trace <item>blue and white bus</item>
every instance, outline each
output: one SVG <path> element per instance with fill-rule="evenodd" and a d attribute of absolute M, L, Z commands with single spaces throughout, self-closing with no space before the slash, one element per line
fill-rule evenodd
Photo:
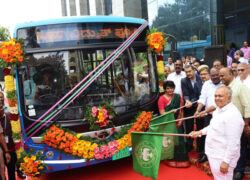
<path fill-rule="evenodd" d="M 16 84 L 18 93 L 19 113 L 23 131 L 33 123 L 54 105 L 61 98 L 79 83 L 83 78 L 106 58 L 134 32 L 145 22 L 145 20 L 125 17 L 100 16 L 90 17 L 69 17 L 58 19 L 25 23 L 17 25 L 13 36 L 17 39 L 23 39 L 27 59 L 22 66 L 18 66 L 17 73 Z M 44 154 L 46 158 L 44 162 L 50 167 L 46 172 L 51 172 L 80 167 L 88 165 L 84 159 L 76 159 L 71 156 L 67 156 L 42 143 L 41 136 L 48 128 L 54 124 L 67 128 L 77 133 L 94 138 L 104 138 L 112 136 L 112 132 L 111 128 L 98 131 L 91 131 L 88 120 L 84 118 L 86 110 L 86 106 L 94 106 L 102 104 L 104 102 L 114 104 L 114 109 L 118 114 L 114 121 L 116 132 L 122 126 L 130 123 L 134 116 L 141 110 L 148 110 L 152 111 L 155 107 L 159 94 L 157 83 L 156 65 L 152 55 L 148 53 L 145 41 L 147 29 L 147 27 L 124 52 L 78 97 L 65 109 L 29 139 L 24 144 L 27 149 L 31 148 Z M 147 89 L 142 93 L 138 84 L 142 83 L 139 79 L 141 74 L 144 79 Z M 110 158 L 97 161 L 91 160 L 90 165 L 106 161 L 113 160 Z"/>
<path fill-rule="evenodd" d="M 199 58 L 197 59 L 202 59 L 204 55 L 204 48 L 208 46 L 211 46 L 211 35 L 207 36 L 206 40 L 199 40 L 178 42 L 177 47 L 177 48 L 179 55 L 180 58 L 184 56 L 191 56 Z"/>

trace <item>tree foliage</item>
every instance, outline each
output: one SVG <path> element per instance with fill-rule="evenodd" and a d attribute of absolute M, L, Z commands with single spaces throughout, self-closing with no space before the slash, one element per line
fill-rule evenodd
<path fill-rule="evenodd" d="M 209 33 L 210 29 L 209 26 L 210 16 L 209 1 L 205 0 L 175 0 L 175 3 L 167 3 L 162 6 L 158 8 L 158 15 L 153 22 L 152 26 L 157 29 L 168 34 L 174 35 L 178 41 L 190 41 L 195 35 L 199 39 L 206 39 L 206 37 Z"/>
<path fill-rule="evenodd" d="M 10 32 L 8 28 L 0 26 L 0 41 L 6 41 L 10 40 L 11 36 L 10 37 Z"/>

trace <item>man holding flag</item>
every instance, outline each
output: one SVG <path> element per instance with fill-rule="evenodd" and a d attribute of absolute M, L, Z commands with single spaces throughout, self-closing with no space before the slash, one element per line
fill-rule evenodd
<path fill-rule="evenodd" d="M 217 89 L 215 93 L 215 102 L 218 108 L 213 112 L 213 116 L 209 125 L 201 130 L 199 131 L 194 131 L 189 134 L 193 137 L 197 137 L 203 135 L 207 135 L 205 145 L 205 153 L 207 154 L 210 166 L 215 180 L 233 180 L 233 172 L 239 158 L 240 154 L 240 138 L 243 131 L 244 123 L 241 114 L 231 101 L 232 95 L 232 90 L 228 87 L 222 86 Z"/>

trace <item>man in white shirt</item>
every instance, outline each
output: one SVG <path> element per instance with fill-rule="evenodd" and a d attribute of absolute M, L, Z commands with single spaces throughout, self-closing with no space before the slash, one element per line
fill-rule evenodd
<path fill-rule="evenodd" d="M 201 94 L 198 101 L 198 105 L 197 109 L 195 113 L 196 116 L 201 116 L 209 112 L 212 114 L 211 111 L 215 110 L 216 104 L 215 106 L 214 96 L 216 89 L 222 86 L 222 84 L 220 81 L 219 71 L 217 69 L 213 68 L 210 71 L 210 75 L 211 79 L 205 82 L 202 87 Z M 202 107 L 203 108 L 204 105 L 206 110 L 201 112 Z"/>
<path fill-rule="evenodd" d="M 168 63 L 169 64 L 165 65 L 169 67 L 171 72 L 174 72 L 175 70 L 175 64 L 174 64 L 172 59 L 170 56 L 168 59 Z"/>
<path fill-rule="evenodd" d="M 241 83 L 246 85 L 249 89 L 250 91 L 250 76 L 248 72 L 248 65 L 245 63 L 242 63 L 238 64 L 237 68 L 238 74 L 239 76 L 235 79 L 237 80 L 241 82 Z"/>
<path fill-rule="evenodd" d="M 234 79 L 232 70 L 228 68 L 222 68 L 220 71 L 220 78 L 223 84 L 226 86 L 230 87 L 233 93 L 232 98 L 232 102 L 238 109 L 240 111 L 243 118 L 245 122 L 244 133 L 242 133 L 241 140 L 241 148 L 240 157 L 236 167 L 234 170 L 234 180 L 242 180 L 244 176 L 245 169 L 247 156 L 247 136 L 249 135 L 250 123 L 250 105 L 249 101 L 250 97 L 250 90 L 245 85 Z"/>
<path fill-rule="evenodd" d="M 194 131 L 189 134 L 193 137 L 197 137 L 203 135 L 207 135 L 206 139 L 205 148 L 205 152 L 208 157 L 211 170 L 215 180 L 232 180 L 233 176 L 233 172 L 238 160 L 240 156 L 240 138 L 243 131 L 244 123 L 242 116 L 239 110 L 235 107 L 231 101 L 232 97 L 232 92 L 230 88 L 224 86 L 217 89 L 215 93 L 215 102 L 218 107 L 213 113 L 213 117 L 211 120 L 210 125 L 206 127 L 199 131 Z"/>
<path fill-rule="evenodd" d="M 198 117 L 202 117 L 205 114 L 209 112 L 209 114 L 202 119 L 197 119 L 197 121 L 203 121 L 203 123 L 204 127 L 208 126 L 212 117 L 212 111 L 214 111 L 216 107 L 214 100 L 214 96 L 216 89 L 222 86 L 222 83 L 220 82 L 220 78 L 218 69 L 214 68 L 213 67 L 210 71 L 210 75 L 211 79 L 205 82 L 202 87 L 201 94 L 198 101 L 198 105 L 196 111 L 194 115 Z M 201 158 L 197 161 L 200 163 L 207 161 L 207 158 L 203 151 L 199 157 Z M 205 141 L 205 137 L 204 137 L 199 141 Z M 204 106 L 205 106 L 205 110 L 201 111 Z"/>
<path fill-rule="evenodd" d="M 244 63 L 248 64 L 248 59 L 246 59 L 244 58 L 244 54 L 241 50 L 237 50 L 234 55 L 235 59 L 239 61 L 240 63 Z"/>
<path fill-rule="evenodd" d="M 173 91 L 177 94 L 182 94 L 181 85 L 181 79 L 186 77 L 186 75 L 184 71 L 182 71 L 182 64 L 181 60 L 177 60 L 175 63 L 175 72 L 174 72 L 170 74 L 169 75 L 167 79 L 168 80 L 170 80 L 174 82 L 175 86 L 175 91 Z"/>
<path fill-rule="evenodd" d="M 233 72 L 234 78 L 237 78 L 238 76 L 237 65 L 238 67 L 239 62 L 237 61 L 233 61 L 231 65 L 231 68 Z"/>

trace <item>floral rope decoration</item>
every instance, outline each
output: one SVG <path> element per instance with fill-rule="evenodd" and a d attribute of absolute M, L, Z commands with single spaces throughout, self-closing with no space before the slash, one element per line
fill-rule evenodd
<path fill-rule="evenodd" d="M 163 56 L 162 55 L 158 55 L 157 58 L 157 65 L 158 79 L 160 82 L 164 81 L 165 77 L 164 64 L 163 60 Z"/>
<path fill-rule="evenodd" d="M 22 147 L 20 146 L 21 132 L 21 127 L 18 112 L 18 105 L 17 96 L 14 77 L 13 75 L 15 70 L 16 65 L 17 65 L 21 64 L 24 60 L 24 50 L 22 45 L 24 41 L 20 40 L 16 41 L 15 39 L 11 39 L 11 40 L 6 42 L 2 42 L 0 45 L 0 67 L 4 69 L 4 78 L 5 84 L 6 96 L 8 100 L 9 110 L 10 113 L 9 116 L 12 127 L 12 136 L 16 146 L 18 159 L 19 158 L 21 157 L 20 153 L 22 152 Z"/>
<path fill-rule="evenodd" d="M 89 121 L 90 125 L 90 129 L 93 130 L 99 130 L 103 128 L 112 127 L 113 127 L 113 122 L 112 122 L 116 114 L 114 110 L 113 111 L 113 106 L 110 104 L 104 104 L 106 105 L 95 107 L 97 106 L 91 107 L 87 107 L 86 116 L 85 114 L 85 119 L 87 119 Z"/>
<path fill-rule="evenodd" d="M 131 138 L 131 132 L 134 131 L 141 132 L 145 131 L 148 127 L 152 118 L 151 112 L 144 111 L 137 117 L 136 121 L 129 130 L 126 130 L 124 134 L 120 134 L 118 139 L 113 139 L 105 144 L 104 142 L 94 140 L 89 137 L 82 137 L 81 134 L 77 134 L 57 127 L 53 125 L 49 128 L 43 136 L 42 142 L 53 148 L 71 155 L 86 159 L 88 161 L 91 159 L 97 159 L 95 160 L 103 159 L 111 157 L 120 150 L 132 145 Z"/>

